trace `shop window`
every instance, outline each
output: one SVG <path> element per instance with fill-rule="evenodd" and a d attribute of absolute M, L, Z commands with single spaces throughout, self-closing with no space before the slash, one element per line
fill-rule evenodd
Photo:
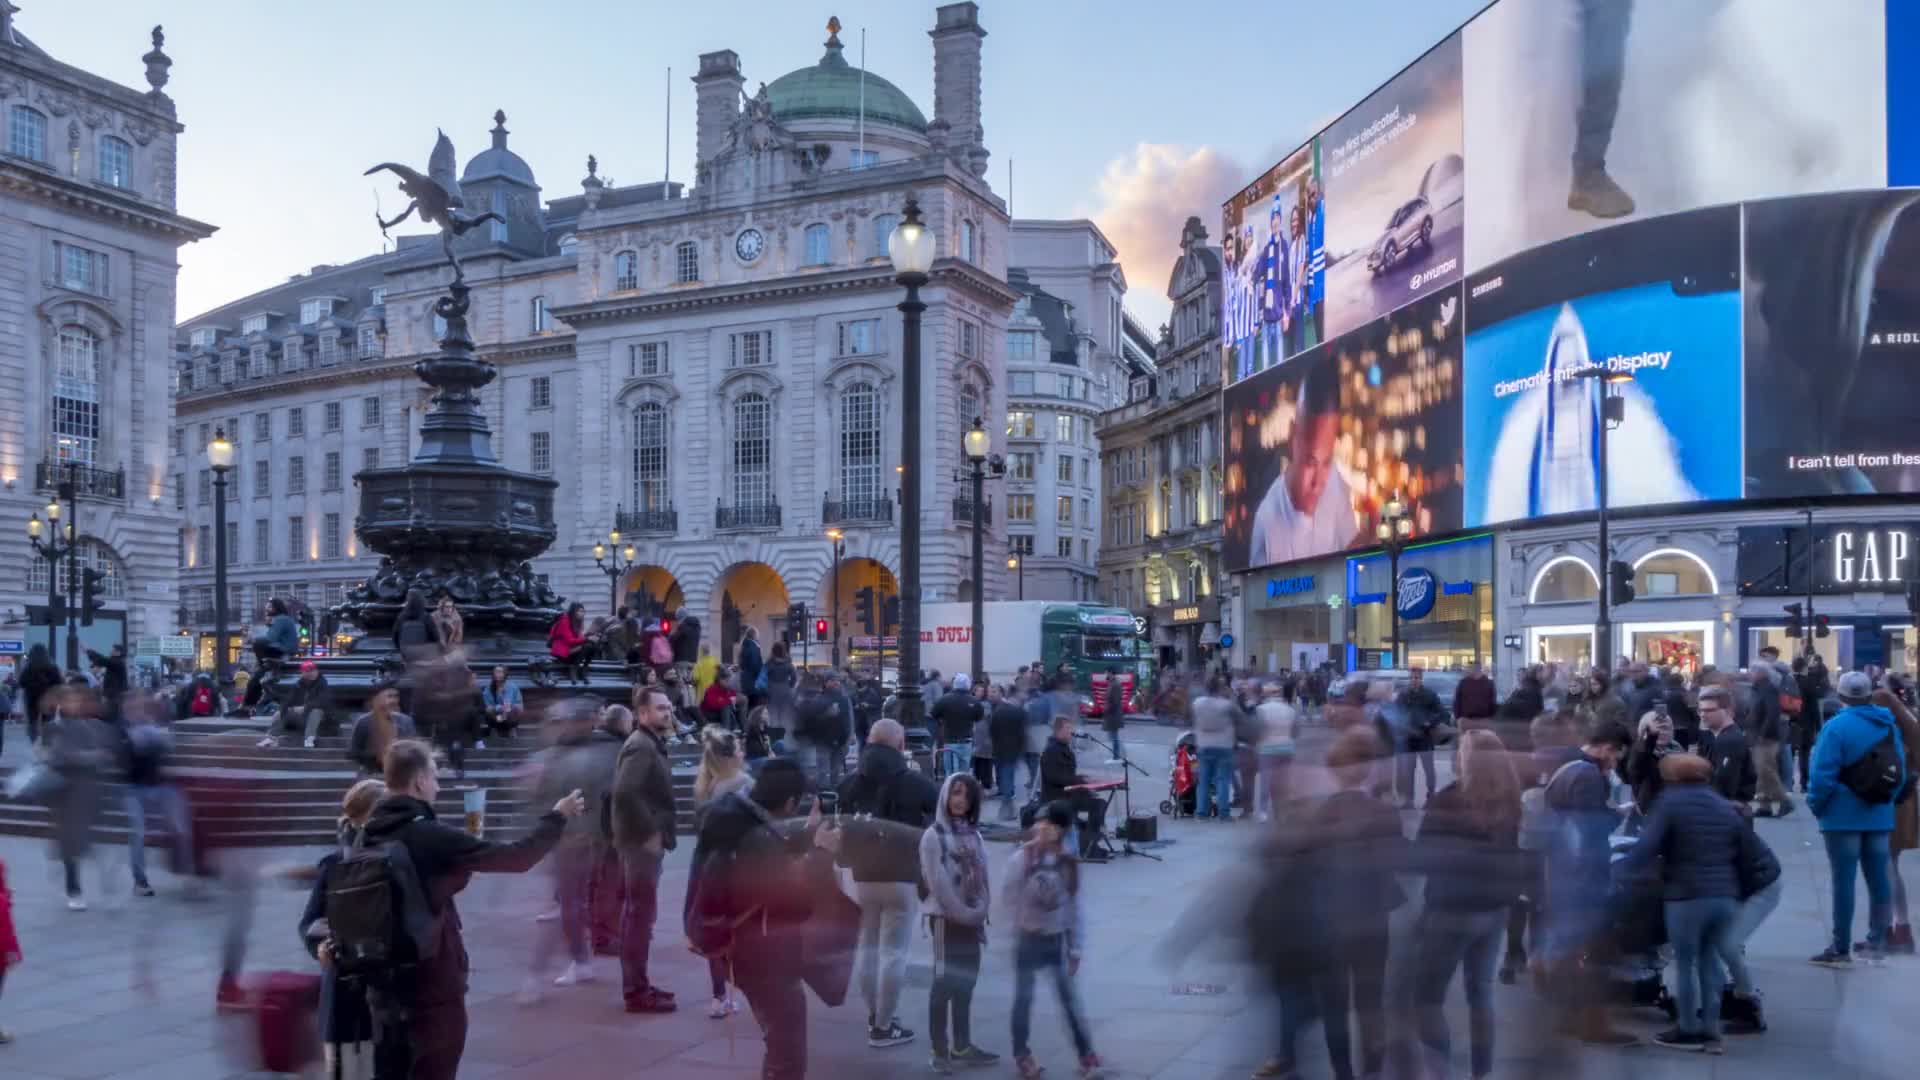
<path fill-rule="evenodd" d="M 1529 603 L 1551 603 L 1595 600 L 1598 593 L 1598 579 L 1585 561 L 1575 556 L 1564 556 L 1549 563 L 1535 579 L 1529 598 Z"/>
<path fill-rule="evenodd" d="M 1675 550 L 1666 550 L 1652 553 L 1640 559 L 1635 568 L 1635 590 L 1638 597 L 1710 595 L 1718 591 L 1714 577 L 1704 563 L 1691 553 Z"/>

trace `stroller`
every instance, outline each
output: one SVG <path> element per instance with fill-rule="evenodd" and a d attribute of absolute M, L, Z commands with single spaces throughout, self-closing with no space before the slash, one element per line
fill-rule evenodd
<path fill-rule="evenodd" d="M 1193 732 L 1187 732 L 1179 736 L 1170 755 L 1169 784 L 1169 797 L 1160 804 L 1160 812 L 1172 818 L 1191 817 L 1195 814 L 1197 781 L 1196 774 L 1196 749 Z"/>
<path fill-rule="evenodd" d="M 1663 977 L 1671 955 L 1664 924 L 1664 908 L 1658 875 L 1634 879 L 1620 871 L 1620 861 L 1636 839 L 1630 835 L 1616 834 L 1611 840 L 1614 867 L 1612 936 L 1617 950 L 1607 968 L 1611 1002 L 1616 1006 L 1659 1009 L 1671 1019 L 1677 1017 L 1677 1003 L 1666 986 Z"/>

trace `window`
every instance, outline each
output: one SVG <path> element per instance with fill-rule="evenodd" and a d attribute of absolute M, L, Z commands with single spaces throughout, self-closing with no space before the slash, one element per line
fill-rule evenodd
<path fill-rule="evenodd" d="M 52 407 L 53 456 L 57 460 L 92 465 L 97 463 L 101 431 L 100 349 L 98 338 L 83 326 L 67 325 L 58 332 L 58 353 Z"/>
<path fill-rule="evenodd" d="M 1030 534 L 1016 534 L 1009 536 L 1009 547 L 1012 554 L 1029 557 L 1034 553 L 1034 536 Z"/>
<path fill-rule="evenodd" d="M 365 324 L 358 328 L 358 356 L 363 359 L 375 358 L 381 354 L 380 339 L 377 325 L 372 324 Z"/>
<path fill-rule="evenodd" d="M 368 396 L 363 398 L 362 407 L 362 427 L 378 427 L 382 421 L 382 399 L 377 396 Z"/>
<path fill-rule="evenodd" d="M 961 318 L 959 322 L 959 355 L 965 357 L 973 357 L 977 356 L 979 333 L 979 324 L 969 319 Z"/>
<path fill-rule="evenodd" d="M 729 367 L 754 367 L 771 363 L 772 331 L 754 331 L 729 335 Z"/>
<path fill-rule="evenodd" d="M 323 491 L 340 491 L 342 484 L 341 454 L 337 451 L 327 451 L 323 459 Z"/>
<path fill-rule="evenodd" d="M 838 323 L 837 335 L 837 355 L 845 356 L 870 354 L 876 351 L 880 325 L 879 319 L 863 319 Z"/>
<path fill-rule="evenodd" d="M 1074 503 L 1072 496 L 1068 495 L 1061 495 L 1056 497 L 1056 520 L 1059 524 L 1068 525 L 1072 524 Z"/>
<path fill-rule="evenodd" d="M 1035 472 L 1036 455 L 1032 452 L 1016 452 L 1008 455 L 1008 463 L 1010 479 L 1018 481 L 1033 481 Z"/>
<path fill-rule="evenodd" d="M 287 459 L 287 494 L 305 494 L 304 456 L 292 456 Z"/>
<path fill-rule="evenodd" d="M 964 439 L 964 432 L 971 430 L 976 420 L 983 418 L 982 397 L 979 388 L 972 383 L 962 383 L 957 396 L 958 428 Z"/>
<path fill-rule="evenodd" d="M 1072 552 L 1072 538 L 1067 536 L 1061 536 L 1056 538 L 1056 554 L 1062 558 L 1071 558 Z"/>
<path fill-rule="evenodd" d="M 1074 458 L 1064 454 L 1057 457 L 1057 479 L 1063 483 L 1072 483 L 1074 471 Z"/>
<path fill-rule="evenodd" d="M 1014 362 L 1032 362 L 1036 354 L 1037 333 L 1033 331 L 1011 331 L 1008 335 L 1008 360 Z"/>
<path fill-rule="evenodd" d="M 253 415 L 253 435 L 256 442 L 271 442 L 271 412 L 263 412 Z"/>
<path fill-rule="evenodd" d="M 974 223 L 968 219 L 963 219 L 961 223 L 959 257 L 969 262 L 977 262 L 977 247 Z"/>
<path fill-rule="evenodd" d="M 535 376 L 529 380 L 529 407 L 533 409 L 546 409 L 551 407 L 551 376 Z"/>
<path fill-rule="evenodd" d="M 877 163 L 878 152 L 871 150 L 862 150 L 857 148 L 849 152 L 851 168 L 856 170 L 870 167 Z"/>
<path fill-rule="evenodd" d="M 669 373 L 669 350 L 666 342 L 645 342 L 629 346 L 629 377 L 665 375 Z"/>
<path fill-rule="evenodd" d="M 239 500 L 239 478 L 237 474 L 243 470 L 237 464 L 232 470 L 235 475 L 230 478 L 225 487 L 227 501 L 232 502 Z"/>
<path fill-rule="evenodd" d="M 287 433 L 290 438 L 305 437 L 305 420 L 304 407 L 297 406 L 288 409 L 288 429 Z"/>
<path fill-rule="evenodd" d="M 201 327 L 192 331 L 190 335 L 190 343 L 192 347 L 200 349 L 211 349 L 216 345 L 218 334 L 217 329 L 210 327 Z"/>
<path fill-rule="evenodd" d="M 529 436 L 529 471 L 539 474 L 550 474 L 552 470 L 551 445 L 551 434 L 547 432 L 531 432 Z"/>
<path fill-rule="evenodd" d="M 238 562 L 242 557 L 239 541 L 239 524 L 235 522 L 229 522 L 226 527 L 227 531 L 226 542 L 229 557 Z"/>
<path fill-rule="evenodd" d="M 332 303 L 329 299 L 310 299 L 302 302 L 300 319 L 302 325 L 315 325 L 330 315 Z"/>
<path fill-rule="evenodd" d="M 544 296 L 534 296 L 531 301 L 530 322 L 531 332 L 538 334 L 546 332 L 550 329 L 547 305 Z"/>
<path fill-rule="evenodd" d="M 1007 433 L 1010 438 L 1034 438 L 1036 434 L 1035 414 L 1031 411 L 1017 410 L 1010 410 L 1007 415 Z"/>
<path fill-rule="evenodd" d="M 329 433 L 341 431 L 343 420 L 343 410 L 340 402 L 326 402 L 323 407 L 323 431 Z"/>
<path fill-rule="evenodd" d="M 8 148 L 10 154 L 44 163 L 47 159 L 47 133 L 45 116 L 37 111 L 24 105 L 16 105 L 11 108 Z"/>
<path fill-rule="evenodd" d="M 670 505 L 668 470 L 669 459 L 667 414 L 665 406 L 658 402 L 642 402 L 634 411 L 633 444 L 633 499 L 636 510 L 647 512 L 666 511 Z"/>
<path fill-rule="evenodd" d="M 53 245 L 54 267 L 57 274 L 57 283 L 63 288 L 103 296 L 109 295 L 109 264 L 107 255 L 70 244 L 56 241 Z"/>
<path fill-rule="evenodd" d="M 1078 417 L 1077 422 L 1077 440 L 1080 446 L 1091 446 L 1091 421 L 1085 417 Z"/>
<path fill-rule="evenodd" d="M 1009 395 L 1015 397 L 1029 397 L 1033 395 L 1035 384 L 1033 372 L 1014 372 L 1009 375 L 1010 384 Z"/>
<path fill-rule="evenodd" d="M 1092 528 L 1092 522 L 1091 499 L 1082 496 L 1079 501 L 1080 505 L 1080 525 L 1084 528 Z"/>
<path fill-rule="evenodd" d="M 305 530 L 304 515 L 294 515 L 289 518 L 289 528 L 287 558 L 291 561 L 296 562 L 304 561 L 306 557 L 304 545 Z"/>
<path fill-rule="evenodd" d="M 1075 387 L 1077 380 L 1074 376 L 1061 374 L 1056 377 L 1057 396 L 1067 399 L 1075 398 Z"/>
<path fill-rule="evenodd" d="M 210 469 L 201 469 L 198 474 L 197 505 L 207 505 L 211 502 L 212 482 L 212 474 Z"/>
<path fill-rule="evenodd" d="M 873 247 L 870 256 L 880 258 L 889 257 L 888 243 L 893 232 L 897 226 L 899 219 L 897 215 L 889 214 L 880 214 L 873 219 Z"/>
<path fill-rule="evenodd" d="M 676 280 L 681 283 L 694 283 L 700 281 L 700 273 L 698 247 L 693 241 L 683 241 L 676 245 L 675 250 Z"/>
<path fill-rule="evenodd" d="M 383 285 L 381 286 L 374 286 L 370 288 L 370 306 L 383 306 L 386 301 L 387 291 L 387 287 Z"/>
<path fill-rule="evenodd" d="M 381 449 L 375 446 L 363 448 L 363 470 L 372 470 L 380 467 Z"/>
<path fill-rule="evenodd" d="M 242 327 L 242 334 L 249 335 L 266 332 L 268 325 L 268 316 L 264 314 L 250 316 L 243 320 Z"/>
<path fill-rule="evenodd" d="M 872 383 L 858 382 L 848 387 L 842 396 L 840 421 L 841 469 L 841 498 L 850 503 L 878 501 L 881 491 L 881 436 L 878 393 Z"/>
<path fill-rule="evenodd" d="M 184 509 L 186 504 L 185 475 L 176 473 L 172 478 L 172 488 L 174 493 L 176 509 Z"/>
<path fill-rule="evenodd" d="M 1030 494 L 1010 493 L 1006 496 L 1008 521 L 1034 521 L 1034 511 L 1035 503 L 1034 496 Z"/>
<path fill-rule="evenodd" d="M 632 290 L 639 288 L 639 262 L 637 253 L 633 251 L 621 251 L 614 257 L 614 290 Z"/>
<path fill-rule="evenodd" d="M 1075 434 L 1074 417 L 1068 414 L 1057 414 L 1055 418 L 1056 422 L 1056 429 L 1055 440 L 1064 443 L 1072 443 Z"/>
<path fill-rule="evenodd" d="M 323 516 L 322 553 L 324 558 L 341 558 L 342 552 L 341 515 L 337 512 L 329 512 Z"/>
<path fill-rule="evenodd" d="M 259 343 L 252 346 L 249 353 L 251 371 L 254 377 L 264 377 L 269 374 L 269 346 L 265 343 Z"/>
<path fill-rule="evenodd" d="M 115 187 L 125 188 L 131 186 L 131 147 L 126 141 L 110 135 L 102 135 L 98 141 L 97 162 L 97 180 Z"/>
<path fill-rule="evenodd" d="M 258 498 L 265 498 L 271 496 L 271 474 L 270 463 L 264 459 L 255 463 L 253 474 L 254 479 L 253 488 L 253 497 Z"/>
<path fill-rule="evenodd" d="M 816 266 L 827 265 L 830 261 L 830 229 L 825 223 L 816 223 L 807 226 L 804 231 L 804 239 L 805 265 Z"/>
<path fill-rule="evenodd" d="M 202 525 L 196 531 L 195 556 L 195 565 L 200 566 L 208 566 L 211 562 L 211 527 Z"/>
<path fill-rule="evenodd" d="M 1079 558 L 1081 563 L 1090 565 L 1093 561 L 1090 552 L 1090 540 L 1083 538 L 1079 540 Z"/>
<path fill-rule="evenodd" d="M 732 495 L 735 506 L 741 508 L 766 506 L 772 502 L 771 477 L 771 407 L 768 399 L 759 393 L 748 393 L 735 400 L 733 406 Z"/>

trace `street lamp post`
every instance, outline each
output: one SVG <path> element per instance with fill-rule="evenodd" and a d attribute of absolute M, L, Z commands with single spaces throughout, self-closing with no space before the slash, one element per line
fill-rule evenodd
<path fill-rule="evenodd" d="M 1020 600 L 1024 601 L 1024 562 L 1018 555 L 1008 557 L 1008 568 L 1017 572 L 1017 595 Z"/>
<path fill-rule="evenodd" d="M 229 647 L 229 620 L 227 572 L 229 553 L 227 549 L 226 506 L 227 475 L 233 465 L 234 447 L 221 428 L 217 428 L 207 448 L 209 463 L 213 473 L 214 517 L 215 669 L 216 685 L 224 685 L 230 668 Z"/>
<path fill-rule="evenodd" d="M 620 532 L 616 529 L 610 531 L 607 544 L 596 543 L 592 550 L 596 567 L 609 577 L 610 616 L 618 612 L 619 605 L 618 601 L 619 581 L 634 566 L 636 553 L 634 546 L 630 543 L 620 550 Z"/>
<path fill-rule="evenodd" d="M 968 462 L 972 501 L 971 574 L 973 583 L 970 632 L 972 677 L 977 685 L 986 679 L 984 668 L 984 481 L 989 475 L 998 476 L 1004 474 L 1004 468 L 997 456 L 989 459 L 990 439 L 981 418 L 977 417 L 963 439 L 965 456 Z"/>
<path fill-rule="evenodd" d="M 840 609 L 841 598 L 840 579 L 840 566 L 845 552 L 844 535 L 840 529 L 835 528 L 827 530 L 826 535 L 832 542 L 833 565 L 832 570 L 832 599 L 830 607 L 833 639 L 832 648 L 832 667 L 836 670 L 840 669 L 841 661 Z"/>
<path fill-rule="evenodd" d="M 1389 584 L 1386 595 L 1390 619 L 1390 669 L 1398 669 L 1400 662 L 1400 638 L 1398 593 L 1399 589 L 1398 563 L 1400 555 L 1413 530 L 1412 516 L 1397 490 L 1392 498 L 1382 507 L 1380 519 L 1376 527 L 1376 535 L 1389 554 Z"/>
<path fill-rule="evenodd" d="M 1624 418 L 1624 400 L 1613 393 L 1612 386 L 1634 380 L 1632 372 L 1627 370 L 1615 371 L 1604 365 L 1595 365 L 1579 372 L 1578 377 L 1600 379 L 1601 405 L 1597 444 L 1597 475 L 1596 482 L 1598 574 L 1595 667 L 1603 667 L 1611 673 L 1613 665 L 1613 630 L 1611 610 L 1611 562 L 1609 528 L 1609 430 Z"/>
<path fill-rule="evenodd" d="M 921 369 L 921 317 L 926 307 L 918 291 L 927 284 L 934 257 L 934 239 L 922 220 L 916 197 L 908 195 L 901 220 L 888 239 L 888 253 L 899 283 L 907 293 L 898 308 L 903 314 L 902 351 L 903 409 L 900 565 L 900 586 L 898 720 L 907 729 L 922 727 L 923 705 L 920 688 L 920 546 L 922 490 L 921 429 L 922 374 Z"/>
<path fill-rule="evenodd" d="M 59 655 L 56 634 L 60 624 L 62 600 L 58 589 L 60 564 L 67 555 L 71 540 L 63 541 L 60 532 L 61 507 L 57 498 L 49 501 L 46 508 L 47 520 L 44 525 L 38 513 L 32 514 L 27 525 L 29 537 L 36 554 L 48 562 L 48 652 L 50 661 Z M 46 541 L 41 538 L 43 528 L 48 534 Z"/>

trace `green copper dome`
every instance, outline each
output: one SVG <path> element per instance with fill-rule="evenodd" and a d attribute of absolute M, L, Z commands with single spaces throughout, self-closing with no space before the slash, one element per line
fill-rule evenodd
<path fill-rule="evenodd" d="M 836 33 L 826 43 L 826 52 L 816 65 L 791 72 L 769 83 L 766 89 L 774 120 L 784 123 L 809 118 L 858 119 L 862 110 L 862 80 L 860 70 L 847 63 Z M 924 133 L 928 124 L 920 110 L 908 96 L 885 79 L 868 72 L 864 80 L 864 115 L 869 122 L 889 123 Z"/>

